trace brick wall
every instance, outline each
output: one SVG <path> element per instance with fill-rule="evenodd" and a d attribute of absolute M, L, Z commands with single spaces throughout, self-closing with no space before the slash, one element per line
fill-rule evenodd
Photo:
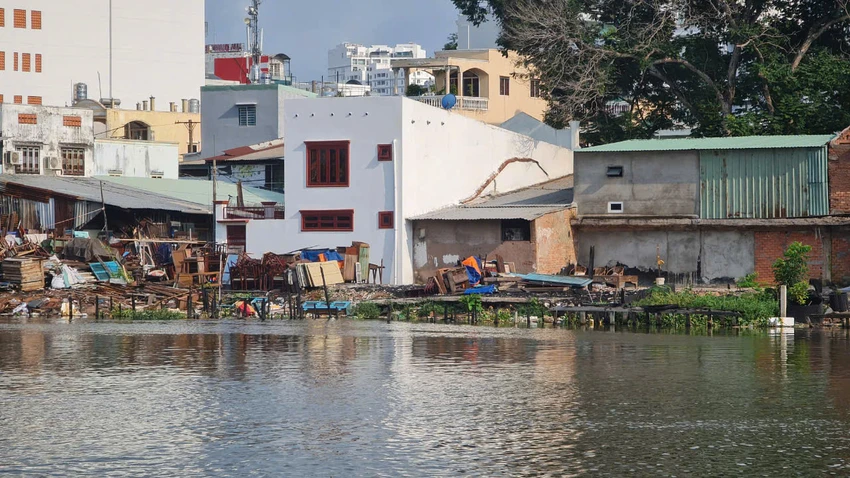
<path fill-rule="evenodd" d="M 826 263 L 822 238 L 817 236 L 814 231 L 796 232 L 774 231 L 758 231 L 754 233 L 755 251 L 755 271 L 758 275 L 759 282 L 766 284 L 773 284 L 773 273 L 772 266 L 775 260 L 781 257 L 789 244 L 796 241 L 812 246 L 812 250 L 809 256 L 809 272 L 810 278 L 823 278 L 823 268 Z"/>
<path fill-rule="evenodd" d="M 834 230 L 832 234 L 830 263 L 831 267 L 831 278 L 834 283 L 844 286 L 850 285 L 850 231 L 846 230 Z"/>
<path fill-rule="evenodd" d="M 828 170 L 829 180 L 830 211 L 834 214 L 843 214 L 850 213 L 850 128 L 844 131 L 834 140 L 830 143 L 829 148 Z"/>
<path fill-rule="evenodd" d="M 557 274 L 568 264 L 576 264 L 576 254 L 574 242 L 574 236 L 570 222 L 575 214 L 575 209 L 567 209 L 540 217 L 534 221 L 533 226 L 534 231 L 533 235 L 536 251 L 536 272 L 544 274 Z"/>

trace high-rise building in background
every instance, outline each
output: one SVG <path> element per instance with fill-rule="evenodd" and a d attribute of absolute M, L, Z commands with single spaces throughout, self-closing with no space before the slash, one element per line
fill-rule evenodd
<path fill-rule="evenodd" d="M 404 94 L 406 82 L 402 76 L 396 77 L 391 67 L 391 60 L 396 59 L 403 59 L 426 58 L 428 53 L 419 45 L 414 43 L 398 44 L 393 47 L 385 45 L 377 45 L 367 46 L 351 43 L 343 43 L 328 51 L 328 76 L 327 81 L 338 83 L 347 83 L 371 86 L 371 94 L 383 96 L 398 94 Z M 433 85 L 434 77 L 428 73 L 423 71 L 413 72 L 409 83 L 425 87 Z"/>
<path fill-rule="evenodd" d="M 160 104 L 198 97 L 200 88 L 204 83 L 204 0 L 151 0 L 139 1 L 117 0 L 23 0 L 15 2 L 0 2 L 0 102 L 57 105 L 72 105 L 75 95 L 103 101 L 108 107 L 112 97 L 128 108 L 152 96 L 162 99 Z"/>

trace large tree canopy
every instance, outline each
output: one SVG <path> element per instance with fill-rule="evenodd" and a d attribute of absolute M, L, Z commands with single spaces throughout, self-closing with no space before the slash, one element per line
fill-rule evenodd
<path fill-rule="evenodd" d="M 596 141 L 610 141 L 633 137 L 645 137 L 676 122 L 694 127 L 697 135 L 789 134 L 834 132 L 850 125 L 850 0 L 487 0 L 452 0 L 462 13 L 476 24 L 492 17 L 502 25 L 499 46 L 517 52 L 530 75 L 538 79 L 549 105 L 546 121 L 557 126 L 571 119 L 588 120 Z M 628 105 L 627 112 L 611 112 L 612 101 Z"/>

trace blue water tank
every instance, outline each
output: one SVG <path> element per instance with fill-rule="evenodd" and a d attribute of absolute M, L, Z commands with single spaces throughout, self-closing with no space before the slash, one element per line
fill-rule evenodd
<path fill-rule="evenodd" d="M 453 94 L 447 94 L 442 98 L 441 103 L 443 108 L 449 110 L 453 108 L 457 102 L 457 97 Z"/>

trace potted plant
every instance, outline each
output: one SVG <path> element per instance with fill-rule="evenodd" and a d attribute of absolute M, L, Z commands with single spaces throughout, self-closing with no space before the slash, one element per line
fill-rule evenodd
<path fill-rule="evenodd" d="M 822 313 L 822 304 L 814 299 L 809 292 L 808 275 L 809 271 L 808 260 L 812 247 L 798 242 L 793 242 L 786 249 L 782 258 L 777 259 L 772 266 L 776 284 L 787 286 L 787 297 L 788 301 L 787 310 L 788 316 L 793 317 L 798 322 L 805 322 L 809 316 Z"/>

